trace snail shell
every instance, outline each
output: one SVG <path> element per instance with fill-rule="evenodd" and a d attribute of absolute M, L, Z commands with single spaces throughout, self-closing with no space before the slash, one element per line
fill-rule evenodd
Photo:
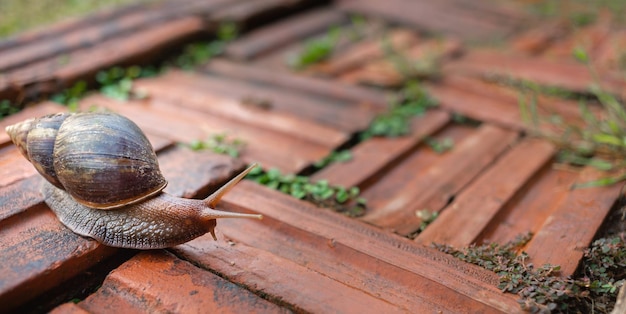
<path fill-rule="evenodd" d="M 32 119 L 7 127 L 7 133 L 23 154 L 44 178 L 55 186 L 65 190 L 78 202 L 89 207 L 103 209 L 111 209 L 139 202 L 160 192 L 168 184 L 160 171 L 156 155 L 151 145 L 144 134 L 135 123 L 120 115 L 113 113 L 62 113 Z"/>
<path fill-rule="evenodd" d="M 210 232 L 215 240 L 216 218 L 262 218 L 260 215 L 232 213 L 213 209 L 221 197 L 256 166 L 252 165 L 204 200 L 178 198 L 162 192 L 167 183 L 161 174 L 155 152 L 143 132 L 129 119 L 114 113 L 63 113 L 27 120 L 6 128 L 7 133 L 22 153 L 45 179 L 42 189 L 45 201 L 62 223 L 77 234 L 90 237 L 108 246 L 142 249 L 152 249 L 169 247 L 183 243 Z"/>

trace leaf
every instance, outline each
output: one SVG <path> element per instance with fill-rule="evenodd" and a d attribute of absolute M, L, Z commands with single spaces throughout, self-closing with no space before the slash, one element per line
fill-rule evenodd
<path fill-rule="evenodd" d="M 600 187 L 607 186 L 626 180 L 626 174 L 616 177 L 607 177 L 587 182 L 581 183 L 577 183 L 572 186 L 572 189 L 586 188 L 595 187 Z"/>
<path fill-rule="evenodd" d="M 615 136 L 609 134 L 605 134 L 599 133 L 597 134 L 593 134 L 592 137 L 593 140 L 599 143 L 612 145 L 617 146 L 621 146 L 622 142 L 621 139 Z"/>

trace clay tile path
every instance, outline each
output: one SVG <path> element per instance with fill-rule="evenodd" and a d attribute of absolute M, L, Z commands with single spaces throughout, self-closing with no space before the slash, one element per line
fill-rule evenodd
<path fill-rule="evenodd" d="M 100 13 L 0 41 L 0 99 L 36 98 L 84 80 L 92 81 L 96 72 L 113 66 L 154 63 L 191 40 L 211 36 L 221 22 L 234 22 L 245 32 L 229 44 L 222 55 L 190 71 L 173 69 L 159 76 L 135 81 L 133 91 L 148 97 L 119 102 L 95 92 L 80 101 L 81 110 L 97 107 L 118 112 L 135 121 L 147 134 L 155 149 L 171 195 L 190 198 L 206 196 L 253 161 L 285 173 L 305 173 L 334 185 L 359 187 L 369 206 L 363 216 L 352 219 L 245 179 L 219 203 L 222 210 L 263 214 L 264 220 L 219 220 L 215 242 L 209 234 L 174 248 L 141 252 L 107 247 L 65 229 L 45 204 L 38 190 L 42 179 L 2 131 L 0 135 L 0 313 L 21 310 L 61 313 L 230 313 L 269 312 L 362 313 L 520 313 L 517 296 L 499 291 L 497 275 L 430 248 L 432 242 L 461 247 L 476 243 L 509 241 L 528 231 L 535 235 L 525 248 L 535 264 L 559 264 L 564 276 L 571 275 L 620 194 L 621 185 L 573 190 L 569 187 L 604 175 L 593 168 L 553 168 L 557 150 L 550 142 L 528 136 L 519 108 L 517 91 L 483 78 L 497 75 L 584 92 L 593 81 L 586 67 L 568 57 L 577 36 L 585 36 L 599 69 L 599 79 L 607 89 L 625 96 L 626 81 L 610 71 L 618 45 L 626 43 L 624 32 L 612 32 L 606 25 L 594 24 L 582 33 L 571 34 L 555 25 L 538 25 L 519 8 L 494 6 L 490 1 L 458 0 L 433 1 L 379 0 L 317 2 L 304 0 L 172 0 Z M 411 60 L 426 58 L 440 64 L 440 79 L 424 82 L 425 89 L 440 105 L 413 119 L 409 135 L 395 138 L 375 137 L 355 144 L 356 134 L 366 129 L 376 115 L 388 109 L 390 97 L 404 79 L 387 57 L 382 41 Z M 303 70 L 295 70 L 286 62 L 305 49 L 308 41 L 325 37 L 332 26 L 349 33 L 355 13 L 369 21 L 354 38 L 341 38 L 329 58 Z M 247 143 L 238 159 L 207 152 L 194 152 L 178 144 L 204 138 L 213 133 L 227 133 Z M 540 108 L 575 123 L 580 120 L 575 102 L 540 98 Z M 45 100 L 1 121 L 2 127 L 24 119 L 68 109 Z M 348 147 L 353 159 L 312 172 L 311 165 L 338 149 Z M 441 215 L 421 233 L 418 212 L 425 209 Z M 454 140 L 452 149 L 438 154 L 425 139 Z M 480 43 L 498 39 L 502 46 L 496 51 Z M 472 124 L 458 120 L 459 114 L 471 119 Z"/>

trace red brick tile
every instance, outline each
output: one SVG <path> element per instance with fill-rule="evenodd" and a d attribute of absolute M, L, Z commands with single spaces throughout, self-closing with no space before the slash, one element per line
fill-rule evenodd
<path fill-rule="evenodd" d="M 406 79 L 406 74 L 402 73 L 398 70 L 398 65 L 391 59 L 386 57 L 381 59 L 370 62 L 361 67 L 339 75 L 338 79 L 345 82 L 388 87 L 396 87 L 402 84 Z M 420 62 L 431 63 L 435 65 L 441 63 L 457 54 L 461 51 L 461 46 L 459 42 L 453 39 L 431 39 L 422 41 L 400 53 L 406 59 L 405 62 Z"/>
<path fill-rule="evenodd" d="M 49 312 L 52 314 L 88 314 L 91 313 L 82 308 L 78 305 L 73 303 L 66 303 L 57 307 L 51 311 Z"/>
<path fill-rule="evenodd" d="M 575 49 L 584 49 L 593 60 L 596 55 L 598 47 L 602 45 L 609 35 L 611 30 L 610 19 L 605 17 L 605 18 L 600 17 L 597 22 L 592 24 L 572 31 L 570 35 L 555 42 L 541 54 L 545 57 L 557 59 L 573 59 L 573 54 Z"/>
<path fill-rule="evenodd" d="M 375 208 L 369 208 L 363 220 L 381 227 L 388 228 L 400 234 L 407 235 L 415 231 L 419 228 L 421 221 L 416 215 L 416 211 L 420 210 L 439 211 L 446 205 L 449 200 L 476 177 L 497 158 L 511 145 L 515 142 L 518 134 L 489 125 L 483 125 L 460 143 L 456 143 L 451 151 L 444 155 L 435 163 L 405 184 L 398 186 L 395 193 L 389 196 L 385 204 Z"/>
<path fill-rule="evenodd" d="M 352 157 L 350 161 L 332 164 L 313 175 L 311 179 L 316 180 L 326 179 L 331 184 L 347 187 L 352 186 L 362 186 L 367 182 L 371 180 L 382 171 L 392 166 L 422 142 L 423 138 L 427 137 L 446 125 L 449 121 L 449 114 L 439 111 L 429 111 L 425 116 L 415 119 L 412 124 L 412 133 L 408 136 L 395 138 L 375 137 L 361 143 L 351 150 Z"/>
<path fill-rule="evenodd" d="M 458 248 L 468 246 L 474 242 L 482 231 L 498 212 L 532 177 L 540 169 L 550 161 L 555 152 L 555 148 L 547 142 L 538 140 L 524 140 L 511 149 L 502 156 L 487 170 L 458 195 L 450 205 L 446 206 L 439 217 L 433 222 L 416 238 L 417 242 L 427 245 L 431 243 L 447 244 Z"/>
<path fill-rule="evenodd" d="M 310 67 L 310 70 L 314 73 L 318 73 L 329 76 L 334 76 L 347 71 L 352 70 L 374 59 L 379 59 L 385 56 L 385 52 L 383 48 L 384 40 L 388 40 L 388 44 L 396 51 L 404 51 L 409 47 L 414 46 L 420 39 L 418 34 L 407 29 L 392 30 L 387 34 L 363 41 L 357 43 L 321 62 Z"/>
<path fill-rule="evenodd" d="M 452 257 L 422 246 L 416 245 L 411 241 L 385 232 L 379 229 L 330 211 L 318 209 L 312 205 L 245 180 L 223 198 L 223 205 L 242 212 L 251 211 L 262 213 L 268 219 L 276 220 L 324 238 L 330 246 L 336 245 L 348 247 L 415 274 L 435 281 L 462 295 L 470 297 L 488 306 L 507 312 L 518 310 L 518 306 L 511 295 L 504 295 L 495 288 L 497 281 L 494 274 L 457 260 Z M 195 258 L 214 258 L 221 255 L 211 255 L 204 253 Z M 240 247 L 238 243 L 234 248 Z"/>
<path fill-rule="evenodd" d="M 488 226 L 483 230 L 476 242 L 505 243 L 514 240 L 516 236 L 530 232 L 537 234 L 549 215 L 559 206 L 568 193 L 578 174 L 572 170 L 564 169 L 558 169 L 555 165 L 541 169 L 514 198 L 510 199 L 492 220 Z"/>
<path fill-rule="evenodd" d="M 246 60 L 258 57 L 260 55 L 290 42 L 301 39 L 327 29 L 329 26 L 342 24 L 346 19 L 345 15 L 337 11 L 327 8 L 312 10 L 289 18 L 283 19 L 271 25 L 255 30 L 250 33 L 245 35 L 228 45 L 225 52 L 228 57 L 234 58 L 240 60 Z"/>
<path fill-rule="evenodd" d="M 620 195 L 624 183 L 604 187 L 575 189 L 570 191 L 558 207 L 552 213 L 527 245 L 525 250 L 531 258 L 531 262 L 537 265 L 549 264 L 561 266 L 561 275 L 566 276 L 573 275 L 583 255 L 583 250 L 590 245 L 596 232 L 601 225 L 612 206 Z M 600 178 L 606 177 L 608 173 L 603 173 L 590 167 L 586 167 L 577 179 L 577 183 L 583 183 Z"/>
<path fill-rule="evenodd" d="M 234 4 L 215 10 L 209 15 L 212 22 L 217 23 L 224 21 L 228 21 L 237 23 L 244 28 L 248 27 L 259 19 L 261 20 L 273 17 L 278 17 L 281 15 L 285 15 L 300 8 L 315 3 L 311 0 L 263 0 L 247 1 L 238 0 Z"/>
<path fill-rule="evenodd" d="M 548 49 L 553 42 L 566 35 L 568 30 L 566 24 L 562 21 L 548 21 L 550 22 L 540 24 L 539 26 L 535 26 L 517 35 L 511 40 L 510 47 L 511 50 L 530 55 L 537 55 Z"/>
<path fill-rule="evenodd" d="M 144 63 L 152 58 L 151 55 L 157 54 L 167 47 L 172 46 L 200 33 L 205 30 L 204 22 L 199 18 L 193 17 L 188 17 L 169 22 L 138 32 L 103 43 L 95 48 L 77 51 L 67 55 L 71 62 L 60 67 L 55 71 L 54 76 L 61 84 L 68 85 L 79 79 L 91 76 L 101 69 L 122 63 Z"/>
<path fill-rule="evenodd" d="M 255 84 L 243 81 L 219 77 L 204 76 L 198 77 L 179 72 L 172 72 L 162 79 L 169 81 L 176 81 L 216 93 L 231 97 L 269 103 L 272 110 L 283 112 L 299 116 L 323 125 L 327 125 L 349 133 L 365 129 L 376 112 L 372 110 L 372 105 L 365 103 L 358 103 L 344 102 L 324 97 L 310 97 L 288 88 L 283 88 L 275 86 Z"/>
<path fill-rule="evenodd" d="M 605 70 L 611 70 L 620 69 L 624 70 L 624 58 L 626 58 L 623 51 L 626 51 L 626 30 L 622 30 L 611 33 L 607 39 L 597 48 L 596 53 L 593 59 L 594 64 Z"/>
<path fill-rule="evenodd" d="M 348 140 L 349 134 L 293 115 L 279 112 L 274 112 L 270 109 L 259 108 L 247 104 L 241 100 L 233 97 L 212 93 L 198 87 L 171 81 L 164 81 L 159 78 L 136 81 L 133 85 L 133 89 L 139 93 L 148 95 L 152 101 L 163 100 L 178 106 L 200 111 L 215 117 L 221 117 L 242 123 L 291 135 L 302 140 L 302 145 L 306 145 L 306 141 L 332 148 L 339 146 Z M 194 74 L 187 74 L 193 78 Z"/>
<path fill-rule="evenodd" d="M 3 280 L 0 286 L 0 301 L 5 309 L 10 309 L 25 302 L 46 290 L 51 288 L 79 273 L 114 253 L 116 249 L 104 247 L 96 242 L 76 235 L 60 224 L 54 214 L 42 205 L 33 208 L 28 211 L 9 221 L 2 221 L 0 231 L 0 256 L 12 258 L 3 260 L 0 271 L 3 275 Z"/>
<path fill-rule="evenodd" d="M 337 306 L 332 298 L 333 295 L 346 295 L 344 285 L 363 292 L 395 306 L 404 311 L 419 309 L 423 311 L 434 311 L 467 312 L 474 308 L 489 309 L 466 297 L 452 292 L 447 288 L 422 277 L 346 246 L 342 243 L 304 231 L 297 226 L 290 225 L 266 216 L 262 221 L 234 219 L 220 221 L 220 231 L 224 232 L 225 244 L 217 243 L 208 238 L 204 237 L 175 248 L 175 252 L 193 261 L 197 261 L 209 267 L 218 264 L 210 257 L 218 254 L 225 265 L 216 270 L 230 278 L 232 272 L 237 280 L 249 280 L 242 283 L 247 286 L 253 283 L 256 289 L 263 288 L 262 292 L 280 296 L 291 294 L 294 289 L 307 299 L 298 297 L 292 298 L 299 302 L 293 306 L 307 310 L 327 312 L 332 309 L 339 309 L 345 306 L 353 306 L 352 301 L 342 297 L 341 305 Z M 217 249 L 225 250 L 229 242 L 235 250 L 255 252 L 250 247 L 262 250 L 256 255 L 263 256 L 269 252 L 277 256 L 269 259 L 278 267 L 289 268 L 290 277 L 302 277 L 302 281 L 309 282 L 318 280 L 307 280 L 309 270 L 343 284 L 337 290 L 328 288 L 315 291 L 316 287 L 293 287 L 293 283 L 282 284 L 275 279 L 271 279 L 269 283 L 250 282 L 255 275 L 240 276 L 236 269 L 249 269 L 246 259 L 239 258 L 230 252 L 225 256 L 218 253 Z M 329 308 L 312 308 L 311 302 L 325 301 L 310 299 L 329 298 L 324 305 Z M 306 268 L 290 267 L 292 262 Z M 227 205 L 226 210 L 242 210 Z M 235 265 L 227 266 L 228 261 L 233 261 Z M 269 285 L 279 286 L 275 288 L 264 288 Z M 279 291 L 287 288 L 291 291 Z M 262 267 L 260 260 L 257 267 Z"/>
<path fill-rule="evenodd" d="M 29 44 L 36 41 L 41 41 L 52 38 L 57 38 L 64 34 L 81 29 L 87 28 L 96 24 L 112 20 L 128 14 L 146 9 L 146 4 L 132 4 L 130 5 L 114 8 L 105 8 L 84 17 L 70 17 L 52 24 L 39 27 L 21 32 L 7 38 L 3 38 L 0 42 L 0 51 L 11 49 Z"/>
<path fill-rule="evenodd" d="M 380 37 L 380 34 L 384 31 L 385 26 L 381 21 L 375 20 L 369 20 L 358 28 L 358 37 L 352 36 L 356 30 L 354 25 L 346 24 L 338 26 L 328 25 L 327 30 L 306 38 L 302 38 L 298 41 L 293 42 L 258 57 L 251 61 L 257 66 L 262 67 L 270 71 L 285 72 L 295 72 L 307 74 L 314 74 L 311 67 L 306 67 L 299 69 L 292 66 L 292 60 L 307 50 L 309 43 L 328 39 L 330 31 L 334 31 L 342 35 L 337 38 L 333 44 L 332 50 L 330 54 L 327 58 L 331 58 L 336 54 L 340 54 L 360 40 L 367 40 Z"/>
<path fill-rule="evenodd" d="M 77 305 L 89 312 L 118 312 L 123 313 L 172 312 L 198 313 L 203 312 L 238 313 L 284 313 L 289 311 L 260 298 L 247 290 L 223 279 L 212 273 L 197 267 L 164 251 L 153 251 L 139 254 L 109 274 L 102 286 L 97 292 Z"/>
<path fill-rule="evenodd" d="M 348 11 L 370 15 L 379 16 L 391 21 L 411 25 L 432 32 L 457 36 L 470 40 L 477 40 L 503 36 L 511 32 L 516 25 L 516 21 L 500 14 L 495 10 L 466 2 L 461 5 L 455 1 L 412 1 L 395 0 L 391 1 L 340 1 L 340 7 Z"/>
<path fill-rule="evenodd" d="M 389 96 L 383 91 L 367 88 L 319 78 L 304 76 L 286 72 L 278 72 L 268 71 L 260 67 L 237 63 L 222 59 L 215 59 L 207 64 L 203 69 L 207 72 L 222 75 L 238 79 L 244 79 L 257 82 L 263 84 L 275 85 L 279 87 L 293 90 L 297 90 L 318 96 L 327 97 L 347 102 L 364 103 L 372 104 L 374 110 L 385 109 L 389 100 Z"/>
<path fill-rule="evenodd" d="M 31 176 L 7 185 L 0 188 L 0 226 L 2 222 L 10 217 L 17 215 L 43 202 L 41 194 L 39 191 L 43 178 L 36 173 Z"/>
<path fill-rule="evenodd" d="M 4 148 L 0 149 L 0 188 L 10 185 L 25 178 L 36 174 L 37 172 L 29 162 L 24 158 L 19 150 L 16 146 L 11 145 Z"/>
<path fill-rule="evenodd" d="M 368 208 L 374 209 L 383 207 L 392 200 L 402 188 L 427 171 L 428 168 L 434 165 L 443 157 L 451 152 L 438 153 L 433 150 L 429 146 L 422 143 L 416 148 L 401 159 L 384 169 L 375 179 L 365 183 L 361 195 L 366 199 Z M 467 126 L 453 123 L 433 134 L 428 138 L 438 141 L 446 139 L 452 140 L 455 143 L 460 143 L 475 132 L 474 128 Z"/>
<path fill-rule="evenodd" d="M 544 85 L 561 87 L 575 91 L 586 92 L 595 81 L 592 75 L 586 66 L 579 63 L 564 61 L 549 60 L 545 58 L 535 58 L 484 50 L 473 50 L 457 61 L 447 63 L 444 67 L 444 73 L 469 73 L 477 75 L 497 75 L 510 78 L 527 80 Z M 609 74 L 600 75 L 600 84 L 605 90 L 623 95 L 626 84 L 624 80 Z"/>
<path fill-rule="evenodd" d="M 127 12 L 113 12 L 113 16 L 109 19 L 97 19 L 88 23 L 79 28 L 74 28 L 51 38 L 41 38 L 28 44 L 4 51 L 2 60 L 0 62 L 0 70 L 7 70 L 22 66 L 28 63 L 66 53 L 73 50 L 80 48 L 88 47 L 112 37 L 118 36 L 127 32 L 133 32 L 140 28 L 149 26 L 154 23 L 161 23 L 171 14 L 166 10 L 152 10 L 145 8 L 142 10 L 134 10 Z"/>
<path fill-rule="evenodd" d="M 296 311 L 322 313 L 335 311 L 344 312 L 366 312 L 370 310 L 386 313 L 395 313 L 407 311 L 400 307 L 371 296 L 357 288 L 345 285 L 313 270 L 267 252 L 241 244 L 230 246 L 226 243 L 220 243 L 204 238 L 176 248 L 176 252 L 207 268 L 211 267 L 234 282 L 247 287 L 255 292 L 283 302 Z"/>
<path fill-rule="evenodd" d="M 427 89 L 439 102 L 440 106 L 451 111 L 459 113 L 480 121 L 485 121 L 516 129 L 531 129 L 535 126 L 524 120 L 520 108 L 520 95 L 524 95 L 521 91 L 487 82 L 476 78 L 461 76 L 450 76 L 434 84 L 427 84 Z M 573 125 L 584 125 L 578 102 L 537 95 L 536 109 L 539 114 L 546 117 L 557 115 L 561 120 Z M 555 132 L 555 126 L 546 121 L 541 121 L 537 127 L 543 131 Z M 599 116 L 600 112 L 596 107 L 590 106 L 589 110 Z"/>

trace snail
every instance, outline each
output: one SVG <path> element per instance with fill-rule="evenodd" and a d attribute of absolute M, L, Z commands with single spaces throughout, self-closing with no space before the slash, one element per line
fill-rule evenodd
<path fill-rule="evenodd" d="M 93 112 L 89 113 L 60 113 L 27 120 L 7 127 L 6 131 L 23 156 L 29 160 L 43 177 L 42 192 L 45 202 L 64 225 L 79 235 L 90 237 L 108 246 L 141 249 L 153 249 L 169 247 L 184 243 L 209 232 L 216 239 L 214 230 L 217 218 L 262 218 L 261 215 L 236 213 L 214 210 L 215 206 L 222 197 L 256 166 L 249 167 L 205 199 L 194 199 L 178 198 L 163 192 L 167 182 L 160 171 L 156 155 L 146 136 L 133 121 L 116 113 Z"/>

